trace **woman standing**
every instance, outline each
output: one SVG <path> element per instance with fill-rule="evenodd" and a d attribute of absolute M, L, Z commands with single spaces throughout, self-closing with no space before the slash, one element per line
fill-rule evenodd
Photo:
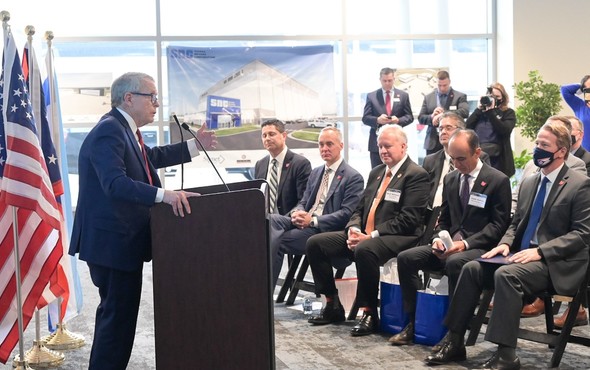
<path fill-rule="evenodd" d="M 503 85 L 496 82 L 491 85 L 488 89 L 488 94 L 480 99 L 480 103 L 473 113 L 466 119 L 466 127 L 475 131 L 479 137 L 482 150 L 490 156 L 490 161 L 492 166 L 505 174 L 509 177 L 515 173 L 515 169 L 512 149 L 510 141 L 510 136 L 516 122 L 516 118 L 515 111 L 508 107 L 509 98 Z"/>
<path fill-rule="evenodd" d="M 587 99 L 584 91 L 590 90 L 590 75 L 585 75 L 579 84 L 570 84 L 561 86 L 561 94 L 563 98 L 573 111 L 576 117 L 582 121 L 584 125 L 584 131 L 590 132 L 590 99 Z M 582 146 L 586 149 L 590 149 L 590 135 L 583 137 Z M 581 97 L 578 95 L 580 92 L 584 95 Z"/>

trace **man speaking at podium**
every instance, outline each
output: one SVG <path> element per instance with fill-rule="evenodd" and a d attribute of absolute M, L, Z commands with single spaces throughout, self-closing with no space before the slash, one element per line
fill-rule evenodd
<path fill-rule="evenodd" d="M 129 72 L 114 80 L 111 89 L 111 111 L 104 115 L 88 135 L 81 147 L 79 157 L 79 194 L 69 253 L 87 262 L 93 283 L 99 289 L 100 301 L 96 313 L 94 338 L 90 358 L 89 369 L 126 369 L 133 346 L 141 292 L 143 263 L 151 260 L 150 207 L 157 203 L 163 202 L 171 205 L 175 215 L 182 217 L 191 211 L 187 198 L 199 194 L 180 191 L 163 190 L 156 169 L 181 163 L 199 154 L 195 140 L 153 148 L 145 147 L 139 128 L 153 122 L 159 104 L 155 83 L 152 77 L 144 73 Z M 205 125 L 196 133 L 204 146 L 209 147 L 216 143 L 214 133 L 205 131 Z"/>

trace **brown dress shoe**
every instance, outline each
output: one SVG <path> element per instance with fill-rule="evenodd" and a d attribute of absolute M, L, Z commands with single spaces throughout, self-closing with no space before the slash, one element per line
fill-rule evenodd
<path fill-rule="evenodd" d="M 581 305 L 579 309 L 574 322 L 574 326 L 580 326 L 587 325 L 588 323 L 588 317 L 585 309 Z M 559 329 L 563 328 L 565 321 L 570 310 L 570 309 L 569 305 L 568 307 L 562 315 L 561 317 L 554 319 L 554 326 Z"/>
<path fill-rule="evenodd" d="M 545 305 L 544 307 L 544 302 L 542 299 L 538 298 L 535 301 L 530 304 L 524 306 L 521 313 L 521 317 L 535 317 L 540 315 L 544 313 Z"/>
<path fill-rule="evenodd" d="M 400 333 L 396 334 L 390 338 L 389 339 L 388 341 L 394 345 L 407 345 L 412 343 L 414 338 L 414 325 L 413 323 L 409 323 Z"/>

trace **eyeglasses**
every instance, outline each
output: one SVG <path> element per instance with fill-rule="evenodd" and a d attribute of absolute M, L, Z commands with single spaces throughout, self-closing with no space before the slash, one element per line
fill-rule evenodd
<path fill-rule="evenodd" d="M 456 126 L 449 125 L 447 126 L 441 126 L 437 127 L 437 130 L 440 134 L 440 132 L 447 131 L 447 132 L 455 130 L 458 127 Z"/>
<path fill-rule="evenodd" d="M 130 92 L 131 94 L 143 96 L 150 97 L 151 103 L 155 105 L 156 104 L 158 103 L 158 98 L 157 94 L 149 93 L 131 92 Z"/>

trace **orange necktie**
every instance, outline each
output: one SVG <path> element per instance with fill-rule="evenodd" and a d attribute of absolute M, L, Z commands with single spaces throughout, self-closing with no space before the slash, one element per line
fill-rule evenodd
<path fill-rule="evenodd" d="M 376 210 L 392 178 L 391 170 L 388 170 L 373 201 L 368 215 L 366 224 L 365 231 L 367 235 L 374 231 L 375 227 L 375 216 Z"/>
<path fill-rule="evenodd" d="M 147 155 L 146 155 L 144 143 L 140 130 L 138 129 L 136 132 L 143 156 L 145 169 L 148 177 L 149 184 L 153 186 L 153 181 L 151 175 L 148 163 Z"/>

